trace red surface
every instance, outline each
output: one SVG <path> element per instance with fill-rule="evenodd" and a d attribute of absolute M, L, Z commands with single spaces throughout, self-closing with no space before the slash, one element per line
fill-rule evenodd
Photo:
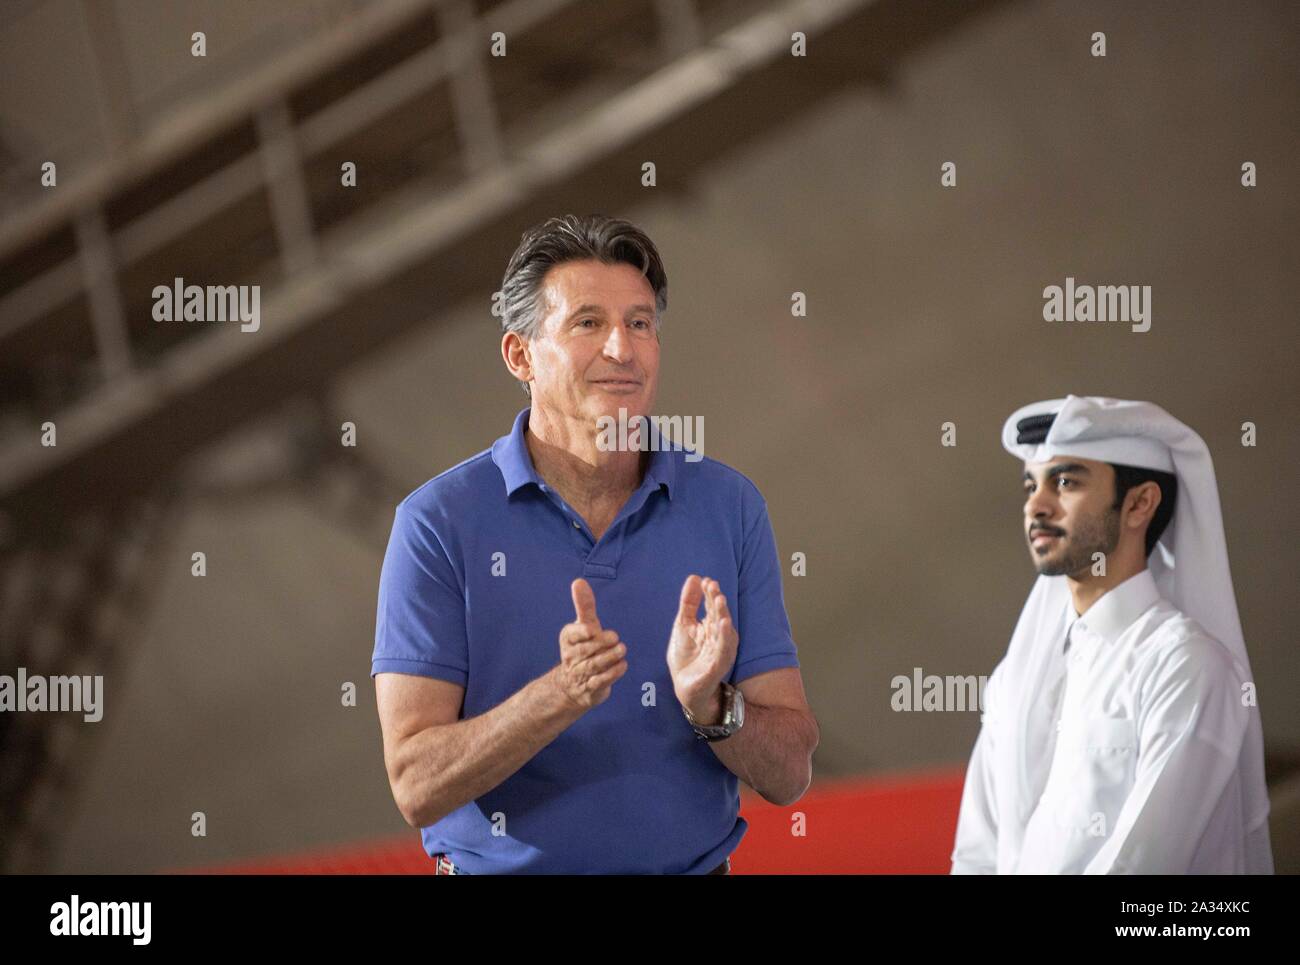
<path fill-rule="evenodd" d="M 947 768 L 877 777 L 818 782 L 795 805 L 779 808 L 750 793 L 743 793 L 741 811 L 750 827 L 732 860 L 733 873 L 833 874 L 838 873 L 948 873 L 965 768 Z M 334 849 L 201 869 L 187 869 L 189 873 L 291 874 L 430 874 L 434 864 L 423 851 L 418 833 Z M 803 814 L 805 835 L 792 834 L 798 814 Z"/>

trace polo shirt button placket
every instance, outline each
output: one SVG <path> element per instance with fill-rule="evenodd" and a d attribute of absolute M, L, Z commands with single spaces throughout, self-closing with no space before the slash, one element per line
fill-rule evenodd
<path fill-rule="evenodd" d="M 580 520 L 570 517 L 575 536 L 576 548 L 578 555 L 582 560 L 587 561 L 595 550 L 596 543 L 591 535 L 585 531 Z"/>

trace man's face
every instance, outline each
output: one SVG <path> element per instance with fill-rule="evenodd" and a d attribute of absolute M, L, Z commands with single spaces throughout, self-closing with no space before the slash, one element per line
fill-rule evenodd
<path fill-rule="evenodd" d="M 1120 515 L 1114 508 L 1114 470 L 1108 463 L 1062 455 L 1045 462 L 1026 463 L 1023 480 L 1026 499 L 1024 508 L 1026 535 L 1032 560 L 1040 575 L 1083 575 L 1094 565 L 1094 553 L 1111 554 L 1119 543 Z"/>
<path fill-rule="evenodd" d="M 566 262 L 549 269 L 542 283 L 547 309 L 537 337 L 530 341 L 533 404 L 593 423 L 602 415 L 617 417 L 620 406 L 629 415 L 649 415 L 656 397 L 660 344 L 655 322 L 655 296 L 647 278 L 631 265 L 587 260 Z"/>

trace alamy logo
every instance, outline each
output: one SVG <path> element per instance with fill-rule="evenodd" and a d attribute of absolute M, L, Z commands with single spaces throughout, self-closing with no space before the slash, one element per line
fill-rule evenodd
<path fill-rule="evenodd" d="M 176 277 L 172 286 L 158 285 L 151 292 L 155 301 L 151 316 L 157 321 L 241 321 L 241 332 L 257 332 L 260 327 L 260 285 L 201 286 L 197 285 L 185 285 L 181 277 Z"/>
<path fill-rule="evenodd" d="M 134 945 L 148 945 L 151 939 L 151 902 L 81 902 L 78 895 L 73 894 L 69 902 L 56 902 L 51 907 L 50 934 L 56 936 L 130 936 Z"/>
<path fill-rule="evenodd" d="M 1133 332 L 1147 332 L 1151 326 L 1151 286 L 1107 286 L 1075 285 L 1074 277 L 1067 277 L 1065 287 L 1052 285 L 1043 289 L 1044 306 L 1043 319 L 1049 321 L 1118 321 L 1131 322 Z"/>
<path fill-rule="evenodd" d="M 32 712 L 37 711 L 67 711 L 82 712 L 85 722 L 99 722 L 102 717 L 103 676 L 99 675 L 46 677 L 41 675 L 28 675 L 24 667 L 18 667 L 16 676 L 0 675 L 0 711 Z"/>
<path fill-rule="evenodd" d="M 899 674 L 892 678 L 890 686 L 894 692 L 891 698 L 891 708 L 896 712 L 931 711 L 957 711 L 984 710 L 984 695 L 988 680 L 987 675 L 926 675 L 920 667 L 914 667 L 911 676 Z"/>
<path fill-rule="evenodd" d="M 703 417 L 662 416 L 658 415 L 647 416 L 635 415 L 629 418 L 625 408 L 620 407 L 617 418 L 606 414 L 597 418 L 597 448 L 601 451 L 662 450 L 671 449 L 674 439 L 684 448 L 686 462 L 697 462 L 703 459 Z"/>

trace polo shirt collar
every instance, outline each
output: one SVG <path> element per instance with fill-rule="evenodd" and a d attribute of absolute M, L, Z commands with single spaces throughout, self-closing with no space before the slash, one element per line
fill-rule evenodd
<path fill-rule="evenodd" d="M 526 407 L 517 414 L 511 433 L 497 439 L 491 447 L 491 457 L 501 472 L 508 497 L 525 485 L 532 483 L 543 489 L 544 481 L 536 471 L 526 444 L 525 436 L 531 407 Z M 676 475 L 676 460 L 674 452 L 667 450 L 654 450 L 651 455 L 641 487 L 650 491 L 663 486 L 670 500 Z"/>

